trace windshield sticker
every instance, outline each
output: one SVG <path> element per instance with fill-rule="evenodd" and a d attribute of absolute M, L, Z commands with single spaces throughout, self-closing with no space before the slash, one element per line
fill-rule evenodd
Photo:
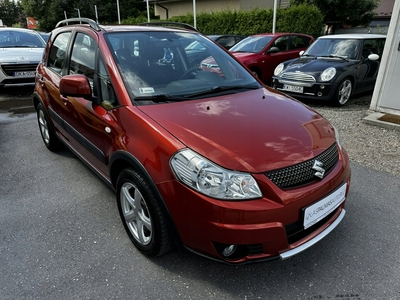
<path fill-rule="evenodd" d="M 144 88 L 139 88 L 139 92 L 142 94 L 154 93 L 154 88 L 150 87 L 146 87 Z"/>

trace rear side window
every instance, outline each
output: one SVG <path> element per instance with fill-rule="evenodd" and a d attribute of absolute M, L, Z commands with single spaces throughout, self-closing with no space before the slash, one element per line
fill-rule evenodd
<path fill-rule="evenodd" d="M 50 49 L 50 52 L 47 64 L 47 67 L 57 73 L 61 75 L 65 64 L 65 55 L 67 48 L 68 42 L 71 34 L 70 32 L 66 32 L 58 35 L 55 39 L 55 40 Z"/>

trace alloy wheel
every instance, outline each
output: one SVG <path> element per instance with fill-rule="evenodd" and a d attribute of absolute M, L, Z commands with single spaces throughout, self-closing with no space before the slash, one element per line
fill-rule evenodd
<path fill-rule="evenodd" d="M 40 130 L 44 141 L 47 146 L 50 142 L 50 136 L 49 131 L 48 124 L 45 117 L 43 110 L 39 110 L 38 118 Z"/>
<path fill-rule="evenodd" d="M 340 105 L 344 105 L 349 99 L 351 95 L 352 89 L 352 84 L 350 80 L 349 79 L 345 79 L 341 84 L 339 88 L 338 95 L 338 102 Z"/>
<path fill-rule="evenodd" d="M 148 208 L 145 200 L 140 192 L 136 186 L 130 182 L 126 182 L 121 186 L 120 197 L 121 207 L 124 220 L 126 223 L 129 230 L 134 238 L 140 245 L 145 246 L 151 243 L 153 236 L 153 229 L 152 222 Z"/>

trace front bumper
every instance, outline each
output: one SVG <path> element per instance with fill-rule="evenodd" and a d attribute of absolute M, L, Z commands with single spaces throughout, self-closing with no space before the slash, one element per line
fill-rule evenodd
<path fill-rule="evenodd" d="M 8 64 L 4 63 L 0 65 L 0 85 L 4 86 L 5 85 L 13 85 L 17 86 L 32 85 L 32 87 L 35 83 L 35 78 L 36 68 L 38 63 L 14 64 Z"/>
<path fill-rule="evenodd" d="M 315 244 L 332 231 L 341 222 L 345 213 L 345 200 L 320 221 L 304 230 L 304 212 L 305 208 L 325 198 L 346 183 L 345 197 L 349 189 L 351 173 L 346 152 L 342 151 L 341 159 L 335 167 L 323 180 L 297 188 L 281 190 L 262 174 L 254 175 L 263 192 L 264 198 L 247 201 L 223 201 L 209 198 L 190 189 L 175 180 L 158 184 L 159 191 L 165 201 L 183 245 L 191 251 L 212 259 L 231 264 L 238 264 L 276 259 L 286 259 L 303 251 Z M 235 253 L 230 256 L 224 256 L 223 251 L 232 245 L 236 247 Z"/>
<path fill-rule="evenodd" d="M 271 87 L 295 98 L 304 98 L 316 100 L 322 100 L 327 101 L 332 98 L 338 84 L 332 83 L 320 83 L 316 82 L 310 86 L 306 85 L 299 81 L 283 81 L 278 77 L 274 76 L 271 83 Z M 292 87 L 290 86 L 302 88 L 302 92 L 294 92 L 287 89 L 287 87 Z"/>

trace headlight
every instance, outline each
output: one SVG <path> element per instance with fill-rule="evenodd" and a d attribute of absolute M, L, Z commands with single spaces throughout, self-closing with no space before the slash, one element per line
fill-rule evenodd
<path fill-rule="evenodd" d="M 332 125 L 334 130 L 335 136 L 336 141 L 340 149 L 342 148 L 340 142 L 340 136 L 338 131 L 335 126 Z"/>
<path fill-rule="evenodd" d="M 274 75 L 277 76 L 282 72 L 284 68 L 284 64 L 282 63 L 281 63 L 275 68 L 274 73 Z"/>
<path fill-rule="evenodd" d="M 325 82 L 330 81 L 336 74 L 336 69 L 332 67 L 326 69 L 322 72 L 321 76 L 321 80 Z"/>
<path fill-rule="evenodd" d="M 171 166 L 177 178 L 183 183 L 201 193 L 214 198 L 229 200 L 241 200 L 259 198 L 263 196 L 255 180 L 250 174 L 226 170 L 215 164 L 189 149 L 184 150 L 176 153 L 171 159 Z"/>

